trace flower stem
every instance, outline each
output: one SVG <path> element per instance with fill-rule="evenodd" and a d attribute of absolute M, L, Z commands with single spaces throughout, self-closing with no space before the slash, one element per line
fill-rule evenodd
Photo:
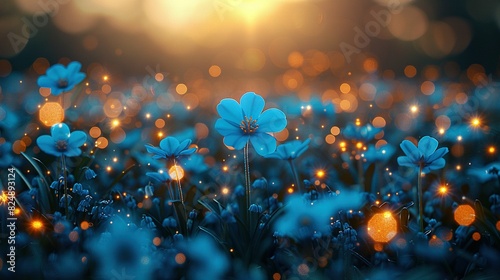
<path fill-rule="evenodd" d="M 302 195 L 302 190 L 300 184 L 298 174 L 294 165 L 292 159 L 289 159 L 288 161 L 290 166 L 295 183 L 297 188 Z"/>
<path fill-rule="evenodd" d="M 180 178 L 179 175 L 175 158 L 173 159 L 175 172 L 176 176 L 176 179 L 179 191 L 179 198 L 182 204 L 183 205 L 184 205 L 183 194 L 181 186 Z"/>
<path fill-rule="evenodd" d="M 64 183 L 64 188 L 65 206 L 65 211 L 66 217 L 68 217 L 69 207 L 69 200 L 67 192 L 67 181 L 66 162 L 65 157 L 63 154 L 61 157 L 61 162 L 63 171 Z"/>
<path fill-rule="evenodd" d="M 417 185 L 417 189 L 418 193 L 417 195 L 419 211 L 419 224 L 420 232 L 424 232 L 423 221 L 423 200 L 422 181 L 422 175 L 421 177 L 423 166 L 422 168 L 422 163 L 419 168 L 418 178 Z"/>
<path fill-rule="evenodd" d="M 244 148 L 244 165 L 245 179 L 246 199 L 245 211 L 249 211 L 249 208 L 251 204 L 250 176 L 249 165 L 249 146 L 248 142 L 247 142 Z M 248 215 L 249 219 L 249 225 L 250 223 L 250 215 Z"/>

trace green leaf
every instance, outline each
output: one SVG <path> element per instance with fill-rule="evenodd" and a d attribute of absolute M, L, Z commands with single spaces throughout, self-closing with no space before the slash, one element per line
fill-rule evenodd
<path fill-rule="evenodd" d="M 179 201 L 173 201 L 172 203 L 177 216 L 181 234 L 185 237 L 189 236 L 188 235 L 187 224 L 187 215 L 185 206 Z"/>

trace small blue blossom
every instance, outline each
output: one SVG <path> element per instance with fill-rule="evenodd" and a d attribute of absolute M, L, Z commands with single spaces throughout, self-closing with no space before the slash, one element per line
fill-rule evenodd
<path fill-rule="evenodd" d="M 159 147 L 155 147 L 149 144 L 145 146 L 148 152 L 154 154 L 153 158 L 156 159 L 166 158 L 167 159 L 174 159 L 178 158 L 182 156 L 187 156 L 191 155 L 195 153 L 197 149 L 195 148 L 189 148 L 192 141 L 189 139 L 183 140 L 185 141 L 180 142 L 177 138 L 169 136 L 160 141 Z"/>
<path fill-rule="evenodd" d="M 281 110 L 274 108 L 268 109 L 262 112 L 266 103 L 261 96 L 251 92 L 247 92 L 241 98 L 239 104 L 236 100 L 228 98 L 221 100 L 217 107 L 217 110 L 221 118 L 216 121 L 215 126 L 216 130 L 224 137 L 224 144 L 240 151 L 250 141 L 259 155 L 263 156 L 276 151 L 276 139 L 270 133 L 278 132 L 284 129 L 287 124 L 286 116 Z"/>
<path fill-rule="evenodd" d="M 263 177 L 258 179 L 257 179 L 253 182 L 252 187 L 256 189 L 266 189 L 268 184 L 267 185 L 267 180 Z"/>
<path fill-rule="evenodd" d="M 440 169 L 444 167 L 446 162 L 443 156 L 448 153 L 448 147 L 443 147 L 436 150 L 438 143 L 436 139 L 429 136 L 425 136 L 420 139 L 417 147 L 410 140 L 404 140 L 400 145 L 401 148 L 406 155 L 398 157 L 397 161 L 400 166 L 413 167 L 421 167 L 423 173 L 427 173 L 433 170 Z"/>
<path fill-rule="evenodd" d="M 237 185 L 234 191 L 234 194 L 237 196 L 241 197 L 245 195 L 245 188 L 241 185 Z"/>
<path fill-rule="evenodd" d="M 80 202 L 77 208 L 77 211 L 82 212 L 87 212 L 90 207 L 90 202 L 92 199 L 93 198 L 89 195 L 86 195 L 84 199 L 80 201 Z"/>
<path fill-rule="evenodd" d="M 94 179 L 97 175 L 94 170 L 90 169 L 91 168 L 86 168 L 84 174 L 85 179 L 88 180 Z"/>
<path fill-rule="evenodd" d="M 86 134 L 82 131 L 75 131 L 71 133 L 69 128 L 66 124 L 62 123 L 58 123 L 51 127 L 51 136 L 47 135 L 43 135 L 37 138 L 37 144 L 41 150 L 48 154 L 59 157 L 60 156 L 64 156 L 71 157 L 78 156 L 82 153 L 79 147 L 83 145 L 87 138 Z"/>
<path fill-rule="evenodd" d="M 156 226 L 153 221 L 151 217 L 144 214 L 141 220 L 140 226 L 143 228 L 147 228 L 152 229 L 156 228 Z"/>
<path fill-rule="evenodd" d="M 62 195 L 61 199 L 60 197 L 59 206 L 62 208 L 64 208 L 66 204 L 66 198 L 67 200 L 66 195 Z M 68 194 L 67 196 L 68 198 L 68 202 L 67 204 L 70 204 L 72 199 L 72 196 Z"/>
<path fill-rule="evenodd" d="M 251 204 L 248 210 L 251 212 L 258 213 L 262 213 L 262 207 L 260 206 L 261 205 Z"/>
<path fill-rule="evenodd" d="M 172 217 L 168 217 L 163 220 L 162 225 L 164 227 L 172 228 L 176 228 L 177 226 L 177 221 Z"/>
<path fill-rule="evenodd" d="M 83 188 L 82 184 L 78 183 L 76 183 L 73 185 L 72 192 L 77 194 L 81 196 L 85 196 L 89 194 L 89 190 L 83 189 Z"/>
<path fill-rule="evenodd" d="M 85 79 L 86 75 L 80 71 L 82 64 L 76 61 L 74 61 L 69 63 L 67 68 L 60 64 L 56 64 L 47 69 L 46 74 L 39 77 L 37 82 L 40 87 L 50 88 L 51 94 L 56 96 L 62 93 L 67 92 L 73 89 L 75 85 L 79 84 L 81 82 Z"/>
<path fill-rule="evenodd" d="M 280 145 L 277 147 L 276 151 L 272 153 L 265 156 L 267 158 L 273 158 L 285 160 L 292 160 L 298 157 L 305 152 L 308 148 L 311 140 L 309 139 L 306 140 L 302 142 L 298 140 L 294 140 Z"/>

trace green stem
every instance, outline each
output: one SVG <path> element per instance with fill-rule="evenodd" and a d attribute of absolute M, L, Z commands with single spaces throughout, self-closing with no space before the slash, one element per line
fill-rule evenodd
<path fill-rule="evenodd" d="M 418 193 L 417 195 L 419 211 L 419 224 L 420 232 L 424 232 L 423 219 L 423 200 L 422 181 L 422 175 L 421 177 L 423 167 L 422 164 L 420 164 L 418 176 L 417 189 Z"/>
<path fill-rule="evenodd" d="M 296 186 L 300 193 L 302 194 L 302 190 L 299 183 L 299 179 L 298 174 L 291 158 L 287 161 L 289 162 L 293 177 L 295 181 Z"/>

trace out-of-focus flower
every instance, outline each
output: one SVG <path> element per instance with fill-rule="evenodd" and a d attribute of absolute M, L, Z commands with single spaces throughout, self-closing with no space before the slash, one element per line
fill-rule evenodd
<path fill-rule="evenodd" d="M 58 157 L 63 155 L 69 157 L 78 156 L 82 153 L 79 147 L 83 145 L 87 138 L 86 134 L 82 131 L 75 131 L 71 133 L 69 127 L 63 123 L 59 123 L 55 124 L 51 127 L 51 136 L 47 135 L 43 135 L 37 138 L 37 144 L 40 148 L 44 152 Z"/>
<path fill-rule="evenodd" d="M 448 153 L 448 147 L 443 147 L 436 150 L 438 145 L 438 141 L 434 138 L 429 136 L 423 136 L 419 141 L 416 147 L 412 142 L 408 140 L 404 140 L 400 145 L 401 148 L 406 155 L 398 157 L 397 161 L 400 166 L 413 167 L 421 167 L 423 173 L 427 173 L 432 170 L 436 170 L 444 167 L 446 162 L 443 156 Z"/>
<path fill-rule="evenodd" d="M 234 194 L 237 196 L 241 197 L 245 195 L 245 188 L 241 185 L 237 185 L 234 191 Z"/>
<path fill-rule="evenodd" d="M 162 169 L 158 171 L 160 172 L 147 172 L 146 174 L 147 176 L 156 180 L 163 183 L 171 181 L 171 179 L 167 171 Z"/>
<path fill-rule="evenodd" d="M 385 161 L 392 157 L 392 156 L 395 152 L 395 148 L 391 145 L 387 144 L 377 148 L 373 145 L 369 145 L 367 151 L 363 152 L 363 157 L 369 162 L 381 161 Z"/>
<path fill-rule="evenodd" d="M 82 212 L 87 212 L 90 207 L 90 202 L 92 199 L 93 198 L 89 195 L 86 195 L 84 199 L 80 201 L 80 202 L 77 208 L 77 211 Z"/>
<path fill-rule="evenodd" d="M 227 98 L 222 100 L 217 106 L 217 110 L 221 118 L 216 121 L 215 126 L 216 130 L 224 137 L 224 144 L 237 150 L 241 150 L 250 141 L 259 155 L 263 156 L 276 151 L 276 140 L 270 133 L 278 132 L 284 129 L 287 124 L 286 116 L 281 110 L 274 108 L 268 109 L 262 112 L 266 103 L 262 97 L 252 92 L 247 92 L 241 98 L 239 104 L 236 100 Z"/>
<path fill-rule="evenodd" d="M 162 225 L 164 227 L 172 228 L 176 228 L 177 226 L 177 221 L 172 217 L 168 217 L 163 220 Z"/>
<path fill-rule="evenodd" d="M 364 143 L 366 143 L 372 140 L 375 136 L 377 134 L 383 129 L 379 128 L 376 128 L 369 124 L 362 126 L 351 123 L 349 123 L 343 131 L 343 136 L 347 139 L 356 141 L 360 141 Z"/>
<path fill-rule="evenodd" d="M 266 189 L 268 184 L 266 178 L 262 177 L 262 178 L 257 179 L 253 182 L 252 187 L 258 189 Z"/>
<path fill-rule="evenodd" d="M 12 148 L 12 144 L 9 142 L 3 142 L 5 143 L 0 143 L 0 168 L 5 168 L 11 165 L 13 161 Z"/>
<path fill-rule="evenodd" d="M 79 84 L 81 82 L 85 79 L 86 75 L 80 71 L 82 64 L 76 61 L 74 61 L 69 63 L 66 67 L 60 64 L 56 64 L 47 69 L 46 74 L 39 77 L 37 81 L 38 85 L 42 87 L 50 88 L 52 95 L 58 95 L 64 92 L 67 92 L 73 89 L 75 85 Z"/>
<path fill-rule="evenodd" d="M 252 204 L 251 204 L 248 210 L 251 212 L 257 213 L 261 213 L 262 211 L 262 207 L 260 205 Z"/>
<path fill-rule="evenodd" d="M 83 188 L 82 184 L 78 183 L 76 183 L 73 185 L 72 192 L 77 194 L 81 196 L 85 196 L 89 194 L 89 190 L 83 189 Z"/>
<path fill-rule="evenodd" d="M 90 169 L 91 168 L 86 168 L 84 173 L 85 179 L 89 180 L 94 179 L 97 175 L 94 170 Z"/>
<path fill-rule="evenodd" d="M 285 160 L 292 160 L 298 157 L 305 152 L 308 148 L 309 144 L 311 140 L 309 139 L 306 140 L 302 142 L 298 140 L 294 140 L 280 145 L 277 147 L 276 151 L 272 153 L 265 156 L 267 158 L 273 158 Z"/>
<path fill-rule="evenodd" d="M 153 158 L 156 159 L 164 158 L 169 159 L 174 159 L 178 158 L 182 156 L 187 156 L 191 155 L 196 152 L 197 148 L 189 148 L 192 141 L 189 139 L 183 140 L 185 141 L 180 142 L 177 138 L 169 136 L 160 141 L 159 147 L 155 147 L 149 144 L 145 146 L 148 152 L 154 154 Z"/>
<path fill-rule="evenodd" d="M 68 194 L 66 197 L 66 195 L 62 195 L 62 196 L 59 202 L 59 206 L 62 208 L 64 208 L 66 204 L 66 200 L 68 200 L 67 204 L 70 204 L 72 199 L 72 196 Z"/>

